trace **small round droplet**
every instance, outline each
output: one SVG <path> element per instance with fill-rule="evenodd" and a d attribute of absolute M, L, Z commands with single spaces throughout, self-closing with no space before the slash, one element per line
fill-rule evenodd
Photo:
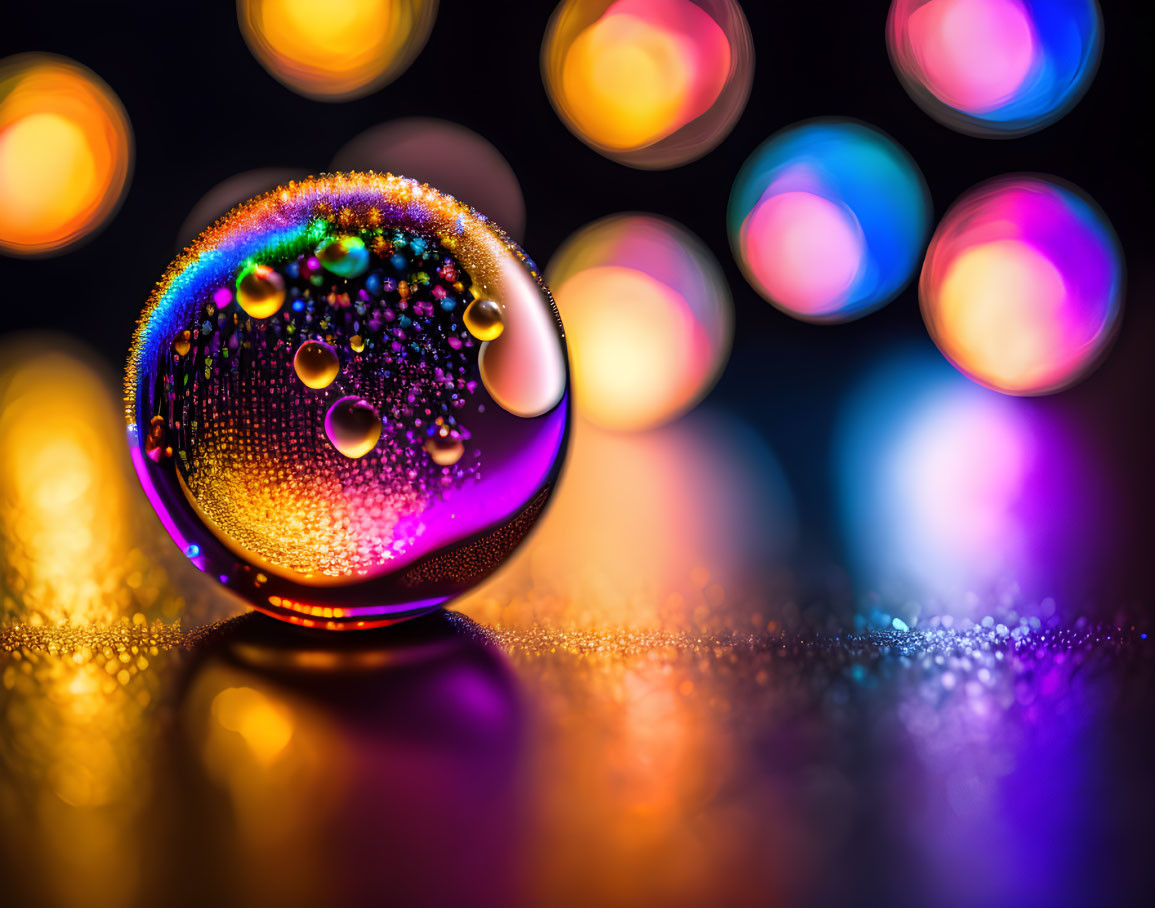
<path fill-rule="evenodd" d="M 175 355 L 182 357 L 188 354 L 191 348 L 191 330 L 182 330 L 172 341 L 171 349 Z"/>
<path fill-rule="evenodd" d="M 483 298 L 479 298 L 470 303 L 463 315 L 464 324 L 473 336 L 481 341 L 492 341 L 499 337 L 504 329 L 504 322 L 500 305 L 494 301 Z"/>
<path fill-rule="evenodd" d="M 464 454 L 464 445 L 460 438 L 447 434 L 443 435 L 438 433 L 425 439 L 424 448 L 434 462 L 440 466 L 450 466 L 458 462 Z"/>
<path fill-rule="evenodd" d="M 350 338 L 349 345 L 352 350 L 357 353 L 362 353 L 365 349 L 365 342 L 363 336 L 356 334 Z"/>
<path fill-rule="evenodd" d="M 267 318 L 279 311 L 285 300 L 285 288 L 283 278 L 277 271 L 266 265 L 255 265 L 244 270 L 237 282 L 237 302 L 250 317 L 260 319 Z"/>
<path fill-rule="evenodd" d="M 308 340 L 301 345 L 294 356 L 293 363 L 294 369 L 301 382 L 310 388 L 318 390 L 328 387 L 336 377 L 340 369 L 340 362 L 335 347 L 319 340 Z"/>
<path fill-rule="evenodd" d="M 355 395 L 339 398 L 329 409 L 325 418 L 325 429 L 327 437 L 337 450 L 348 458 L 355 459 L 361 458 L 375 447 L 381 435 L 382 425 L 378 412 L 370 403 Z"/>
<path fill-rule="evenodd" d="M 316 256 L 325 269 L 339 276 L 347 278 L 359 276 L 367 270 L 369 259 L 369 252 L 361 238 L 353 236 L 340 236 L 326 242 L 317 248 Z"/>

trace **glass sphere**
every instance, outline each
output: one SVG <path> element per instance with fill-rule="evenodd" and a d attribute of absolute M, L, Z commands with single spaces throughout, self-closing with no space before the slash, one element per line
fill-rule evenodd
<path fill-rule="evenodd" d="M 42 255 L 60 251 L 99 229 L 118 208 L 128 182 L 132 161 L 132 136 L 128 118 L 117 96 L 96 74 L 70 59 L 42 53 L 28 53 L 0 59 L 0 253 L 19 255 Z"/>
<path fill-rule="evenodd" d="M 892 65 L 911 97 L 931 116 L 957 131 L 982 136 L 1014 136 L 1036 131 L 1062 117 L 1083 95 L 1096 72 L 1103 42 L 1101 16 L 1097 0 L 893 0 L 887 24 L 887 42 Z"/>
<path fill-rule="evenodd" d="M 750 284 L 773 305 L 796 318 L 818 322 L 848 321 L 888 303 L 913 276 L 930 227 L 929 191 L 916 164 L 900 146 L 876 128 L 849 120 L 816 120 L 789 127 L 763 143 L 745 163 L 733 186 L 727 216 L 731 247 Z"/>
<path fill-rule="evenodd" d="M 923 318 L 938 348 L 961 372 L 983 385 L 1010 394 L 1043 394 L 1069 386 L 1085 376 L 1100 360 L 1112 340 L 1121 315 L 1125 267 L 1115 234 L 1104 214 L 1080 190 L 1045 176 L 1021 174 L 995 178 L 969 190 L 948 210 L 931 240 L 923 267 L 919 289 Z"/>
<path fill-rule="evenodd" d="M 556 111 L 570 130 L 593 149 L 622 164 L 645 169 L 662 169 L 684 164 L 709 152 L 727 135 L 744 109 L 752 83 L 754 54 L 752 38 L 744 15 L 736 0 L 563 0 L 552 15 L 542 46 L 542 71 L 546 90 Z"/>
<path fill-rule="evenodd" d="M 557 309 L 533 262 L 483 215 L 435 189 L 392 175 L 350 174 L 307 179 L 251 200 L 209 229 L 173 263 L 147 305 L 135 335 L 126 381 L 130 449 L 138 475 L 167 531 L 195 565 L 266 613 L 306 626 L 356 628 L 382 625 L 438 607 L 495 570 L 529 530 L 553 489 L 565 450 L 569 415 L 566 349 Z M 465 311 L 480 304 L 485 320 L 466 318 Z M 493 333 L 494 310 L 502 330 Z"/>
<path fill-rule="evenodd" d="M 631 431 L 648 428 L 672 420 L 694 406 L 711 389 L 729 355 L 733 329 L 732 297 L 715 259 L 696 236 L 671 220 L 644 214 L 617 214 L 595 221 L 571 235 L 551 260 L 546 270 L 567 327 L 567 339 L 572 352 L 577 413 L 606 428 Z"/>
<path fill-rule="evenodd" d="M 438 0 L 237 0 L 237 13 L 242 35 L 256 59 L 278 80 L 303 96 L 325 101 L 342 101 L 361 97 L 379 89 L 404 72 L 424 47 L 436 17 Z"/>

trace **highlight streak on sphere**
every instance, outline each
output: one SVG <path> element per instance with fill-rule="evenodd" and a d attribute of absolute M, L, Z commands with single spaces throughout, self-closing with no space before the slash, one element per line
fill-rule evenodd
<path fill-rule="evenodd" d="M 799 319 L 818 322 L 848 321 L 888 303 L 912 277 L 930 227 L 929 192 L 915 163 L 901 147 L 875 128 L 848 120 L 817 120 L 791 126 L 769 139 L 750 156 L 737 177 L 730 198 L 727 219 L 732 250 L 749 283 L 774 306 Z"/>
<path fill-rule="evenodd" d="M 1124 265 L 1116 237 L 1104 214 L 1078 189 L 1048 177 L 1020 174 L 988 180 L 964 194 L 946 214 L 930 242 L 920 281 L 920 299 L 925 323 L 938 348 L 960 371 L 981 384 L 1009 394 L 1042 394 L 1066 388 L 1084 377 L 1101 360 L 1117 329 L 1123 302 Z"/>
<path fill-rule="evenodd" d="M 48 54 L 30 53 L 0 59 L 0 252 L 23 256 L 48 254 L 62 250 L 100 228 L 117 209 L 125 191 L 132 162 L 132 135 L 127 115 L 115 94 L 96 74 L 72 60 Z"/>
<path fill-rule="evenodd" d="M 632 167 L 656 169 L 678 166 L 708 153 L 727 135 L 745 107 L 752 81 L 754 52 L 749 28 L 739 4 L 730 0 L 563 0 L 552 16 L 542 45 L 542 73 L 552 105 L 570 130 L 584 142 L 607 157 Z"/>
<path fill-rule="evenodd" d="M 558 476 L 568 433 L 567 361 L 559 315 L 534 263 L 483 215 L 429 187 L 392 175 L 354 174 L 308 179 L 251 200 L 212 227 L 172 265 L 149 301 L 134 340 L 126 381 L 130 449 L 138 475 L 166 529 L 189 559 L 262 611 L 302 625 L 334 628 L 378 626 L 436 608 L 495 570 L 535 522 Z M 475 292 L 500 307 L 502 332 L 480 342 L 464 324 Z"/>
<path fill-rule="evenodd" d="M 662 424 L 691 408 L 709 391 L 728 358 L 733 332 L 732 304 L 728 288 L 712 255 L 692 233 L 670 220 L 646 214 L 618 214 L 594 222 L 571 235 L 546 268 L 566 325 L 572 353 L 576 403 L 580 414 L 603 427 L 630 431 Z"/>
<path fill-rule="evenodd" d="M 1097 69 L 1103 43 L 1101 14 L 1096 0 L 893 0 L 887 24 L 887 42 L 892 64 L 911 97 L 932 117 L 961 132 L 990 137 L 1022 135 L 1043 128 L 1063 116 L 1083 96 Z"/>
<path fill-rule="evenodd" d="M 243 37 L 257 60 L 272 76 L 301 95 L 323 101 L 343 101 L 364 96 L 391 82 L 410 65 L 427 41 L 437 13 L 438 0 L 237 0 L 238 19 Z"/>

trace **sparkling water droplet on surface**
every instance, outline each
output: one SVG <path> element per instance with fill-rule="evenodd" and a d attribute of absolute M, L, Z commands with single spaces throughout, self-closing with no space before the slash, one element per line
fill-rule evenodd
<path fill-rule="evenodd" d="M 468 305 L 463 316 L 465 324 L 471 334 L 480 341 L 492 341 L 499 337 L 504 329 L 504 323 L 500 307 L 496 302 L 486 299 L 476 299 Z"/>
<path fill-rule="evenodd" d="M 444 435 L 436 433 L 424 441 L 424 447 L 434 462 L 440 466 L 451 466 L 459 461 L 464 453 L 464 445 L 461 439 L 448 434 Z"/>
<path fill-rule="evenodd" d="M 237 281 L 237 301 L 247 314 L 253 318 L 260 319 L 268 318 L 279 311 L 285 300 L 285 289 L 283 277 L 267 265 L 256 265 L 244 270 Z"/>
<path fill-rule="evenodd" d="M 318 390 L 328 387 L 338 375 L 340 368 L 340 362 L 336 350 L 329 344 L 316 340 L 308 340 L 301 345 L 294 356 L 293 367 L 298 377 L 307 387 Z"/>
<path fill-rule="evenodd" d="M 330 441 L 344 456 L 355 459 L 363 457 L 371 451 L 380 439 L 382 428 L 379 414 L 373 406 L 364 400 L 354 395 L 341 398 L 330 407 L 325 418 L 325 432 Z"/>

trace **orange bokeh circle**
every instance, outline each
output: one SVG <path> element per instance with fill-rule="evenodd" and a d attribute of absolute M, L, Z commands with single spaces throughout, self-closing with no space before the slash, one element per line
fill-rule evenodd
<path fill-rule="evenodd" d="M 133 150 L 131 127 L 119 99 L 101 79 L 85 67 L 67 58 L 41 53 L 26 53 L 0 60 L 0 210 L 0 252 L 24 256 L 48 254 L 63 249 L 99 228 L 118 207 L 128 182 Z"/>

